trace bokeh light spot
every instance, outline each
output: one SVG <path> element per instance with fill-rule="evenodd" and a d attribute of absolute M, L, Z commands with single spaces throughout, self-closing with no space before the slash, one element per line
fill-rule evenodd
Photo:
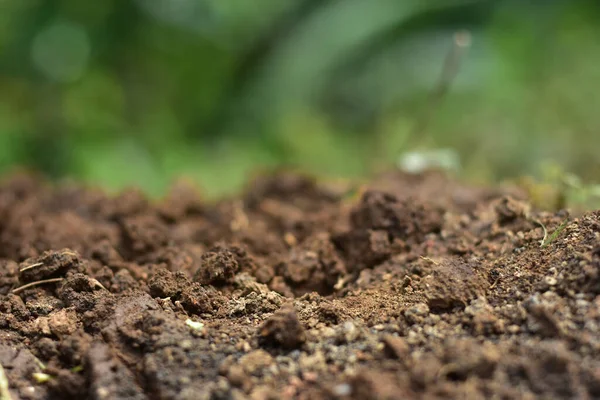
<path fill-rule="evenodd" d="M 88 64 L 91 51 L 90 40 L 85 30 L 79 25 L 66 21 L 55 21 L 38 32 L 32 43 L 31 52 L 32 61 L 36 69 L 42 73 L 48 79 L 59 82 L 71 82 L 76 80 L 82 76 Z"/>

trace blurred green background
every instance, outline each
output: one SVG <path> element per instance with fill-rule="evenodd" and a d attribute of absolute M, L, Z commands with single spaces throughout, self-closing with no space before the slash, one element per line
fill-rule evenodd
<path fill-rule="evenodd" d="M 70 177 L 116 189 L 135 184 L 154 194 L 161 194 L 175 178 L 184 175 L 200 182 L 209 196 L 235 192 L 253 171 L 285 165 L 331 177 L 363 177 L 378 169 L 395 165 L 404 152 L 447 148 L 460 159 L 460 174 L 469 180 L 490 181 L 527 174 L 538 175 L 548 166 L 572 172 L 585 181 L 600 181 L 600 2 L 577 0 L 508 1 L 426 0 L 205 0 L 0 0 L 0 170 L 4 172 L 21 165 L 36 168 L 55 178 Z M 465 29 L 471 36 L 469 49 L 458 55 L 454 34 Z"/>

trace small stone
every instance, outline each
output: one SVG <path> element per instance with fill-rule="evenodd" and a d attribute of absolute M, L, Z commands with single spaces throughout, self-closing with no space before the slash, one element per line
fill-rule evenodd
<path fill-rule="evenodd" d="M 293 307 L 284 306 L 263 324 L 259 331 L 259 341 L 261 345 L 279 347 L 290 350 L 298 348 L 305 342 L 306 338 L 305 332 L 297 317 L 296 313 Z"/>
<path fill-rule="evenodd" d="M 358 337 L 360 333 L 355 324 L 350 321 L 345 321 L 342 326 L 342 331 L 338 338 L 340 342 L 349 343 L 355 341 Z"/>
<path fill-rule="evenodd" d="M 320 371 L 326 369 L 327 365 L 325 356 L 322 351 L 318 350 L 313 354 L 311 356 L 304 353 L 301 354 L 298 362 L 302 370 L 315 370 Z"/>
<path fill-rule="evenodd" d="M 183 349 L 188 350 L 192 348 L 193 347 L 193 343 L 191 340 L 185 339 L 187 340 L 182 340 L 180 343 L 180 347 Z"/>
<path fill-rule="evenodd" d="M 333 389 L 333 393 L 337 396 L 343 397 L 352 395 L 352 387 L 347 383 L 337 384 Z"/>
<path fill-rule="evenodd" d="M 318 375 L 314 372 L 304 372 L 303 375 L 304 380 L 308 382 L 316 382 L 318 378 Z"/>
<path fill-rule="evenodd" d="M 52 333 L 49 326 L 49 318 L 47 317 L 38 317 L 33 321 L 33 325 L 37 331 L 46 336 L 50 336 Z"/>
<path fill-rule="evenodd" d="M 322 337 L 329 338 L 331 338 L 335 336 L 336 334 L 336 330 L 331 327 L 326 327 L 322 328 L 320 333 Z"/>
<path fill-rule="evenodd" d="M 544 279 L 545 283 L 550 286 L 554 286 L 558 283 L 557 282 L 556 278 L 550 276 L 546 276 Z"/>
<path fill-rule="evenodd" d="M 239 387 L 243 387 L 244 383 L 248 378 L 245 372 L 243 367 L 239 365 L 232 365 L 227 374 L 230 383 L 234 386 Z"/>
<path fill-rule="evenodd" d="M 262 369 L 267 367 L 272 364 L 273 360 L 272 356 L 264 350 L 260 349 L 251 352 L 241 357 L 239 361 L 239 364 L 247 374 L 253 375 L 258 373 Z"/>
<path fill-rule="evenodd" d="M 408 344 L 405 339 L 396 336 L 390 335 L 383 336 L 384 350 L 387 356 L 391 358 L 396 358 L 401 360 L 407 357 L 410 352 L 410 348 Z"/>
<path fill-rule="evenodd" d="M 424 303 L 418 303 L 405 310 L 404 315 L 409 322 L 414 323 L 419 323 L 422 319 L 428 315 L 430 310 L 428 305 Z"/>

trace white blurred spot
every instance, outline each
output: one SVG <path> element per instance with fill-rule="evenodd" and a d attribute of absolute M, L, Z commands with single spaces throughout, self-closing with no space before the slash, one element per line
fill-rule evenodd
<path fill-rule="evenodd" d="M 334 387 L 334 394 L 338 396 L 343 397 L 348 396 L 352 394 L 352 389 L 350 385 L 346 383 L 341 383 L 343 384 L 339 384 Z"/>
<path fill-rule="evenodd" d="M 398 162 L 398 167 L 403 171 L 411 173 L 419 173 L 431 169 L 440 169 L 452 171 L 456 171 L 460 169 L 460 159 L 458 154 L 452 149 L 434 149 L 432 150 L 407 152 L 401 156 Z"/>
<path fill-rule="evenodd" d="M 456 45 L 463 48 L 470 47 L 472 41 L 470 32 L 466 30 L 462 30 L 457 32 L 454 34 L 454 40 Z"/>
<path fill-rule="evenodd" d="M 38 32 L 32 43 L 31 54 L 33 64 L 37 69 L 49 79 L 60 82 L 71 82 L 80 78 L 84 73 L 89 61 L 91 51 L 89 38 L 85 30 L 79 25 L 66 21 L 56 21 Z"/>

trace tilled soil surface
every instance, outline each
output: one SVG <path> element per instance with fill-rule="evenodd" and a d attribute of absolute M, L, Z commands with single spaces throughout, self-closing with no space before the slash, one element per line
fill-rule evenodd
<path fill-rule="evenodd" d="M 352 194 L 341 185 L 324 185 L 298 175 L 283 173 L 255 180 L 241 198 L 206 204 L 191 186 L 177 184 L 162 202 L 151 202 L 134 190 L 114 196 L 72 185 L 53 187 L 30 177 L 17 175 L 0 186 L 0 399 L 247 399 L 568 398 L 587 399 L 600 398 L 600 211 L 577 216 L 532 211 L 518 190 L 474 188 L 460 185 L 436 173 L 414 176 L 390 172 Z"/>

